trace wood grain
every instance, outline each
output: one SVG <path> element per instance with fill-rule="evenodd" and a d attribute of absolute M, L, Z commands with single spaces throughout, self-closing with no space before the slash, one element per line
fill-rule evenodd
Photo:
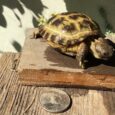
<path fill-rule="evenodd" d="M 114 89 L 115 87 L 115 80 L 114 76 L 110 75 L 101 75 L 85 73 L 86 74 L 82 73 L 78 73 L 68 72 L 52 70 L 36 70 L 32 69 L 34 70 L 27 69 L 29 70 L 24 70 L 20 73 L 20 77 L 19 79 L 21 84 L 31 85 L 44 86 L 58 86 L 63 87 L 61 86 L 65 87 L 63 86 L 70 87 L 83 87 L 83 86 L 87 88 L 93 88 L 104 89 L 106 88 L 110 89 Z"/>
<path fill-rule="evenodd" d="M 18 84 L 18 80 L 19 76 L 17 72 L 15 69 L 12 69 L 12 66 L 14 62 L 18 67 L 19 60 L 18 58 L 17 63 L 14 61 L 19 55 L 12 53 L 5 53 L 0 60 L 0 115 L 55 115 L 54 113 L 50 113 L 44 110 L 41 106 L 39 102 L 39 95 L 42 90 L 47 89 L 47 90 L 52 88 L 50 87 L 43 87 L 29 86 L 25 86 Z M 69 94 L 72 99 L 72 104 L 70 108 L 66 111 L 62 113 L 58 113 L 57 115 L 115 115 L 115 91 L 106 91 L 100 90 L 102 91 L 96 90 L 92 90 L 76 88 L 58 88 L 56 89 L 63 90 Z"/>
<path fill-rule="evenodd" d="M 30 85 L 47 86 L 64 86 L 68 87 L 68 86 L 72 87 L 75 86 L 79 87 L 103 88 L 114 89 L 115 87 L 115 72 L 114 57 L 109 61 L 105 63 L 102 63 L 102 61 L 97 60 L 93 58 L 88 60 L 90 60 L 90 66 L 88 69 L 84 70 L 79 68 L 78 65 L 78 61 L 73 58 L 62 54 L 54 50 L 53 48 L 49 47 L 47 43 L 42 39 L 41 38 L 37 39 L 32 39 L 32 36 L 33 32 L 37 29 L 29 29 L 26 33 L 26 39 L 24 47 L 22 52 L 20 61 L 18 69 L 20 76 L 19 81 L 20 79 L 20 84 Z"/>

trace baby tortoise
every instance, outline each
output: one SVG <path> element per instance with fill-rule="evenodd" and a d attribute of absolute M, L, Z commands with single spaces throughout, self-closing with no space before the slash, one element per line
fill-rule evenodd
<path fill-rule="evenodd" d="M 86 60 L 85 59 L 86 55 L 90 52 L 94 57 L 98 59 L 105 60 L 109 59 L 113 54 L 113 48 L 104 37 L 104 36 L 101 31 L 99 25 L 88 16 L 84 14 L 80 13 L 72 12 L 67 12 L 63 13 L 57 14 L 51 17 L 46 23 L 46 24 L 40 26 L 39 28 L 39 32 L 38 32 L 43 38 L 47 40 L 48 44 L 59 51 L 63 53 L 71 56 L 75 56 L 79 63 L 79 65 L 81 68 L 85 68 L 86 67 L 85 64 Z"/>

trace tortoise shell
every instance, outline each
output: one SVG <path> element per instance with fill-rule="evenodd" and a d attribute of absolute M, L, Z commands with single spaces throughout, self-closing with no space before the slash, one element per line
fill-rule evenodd
<path fill-rule="evenodd" d="M 72 45 L 73 45 L 82 41 L 88 37 L 89 36 L 95 35 L 99 35 L 101 32 L 99 27 L 97 23 L 91 19 L 91 18 L 84 14 L 74 12 L 72 13 L 65 12 L 67 13 L 61 13 L 54 16 L 50 18 L 44 26 L 42 26 L 39 32 L 42 37 L 48 40 L 48 42 L 50 42 L 65 46 Z"/>

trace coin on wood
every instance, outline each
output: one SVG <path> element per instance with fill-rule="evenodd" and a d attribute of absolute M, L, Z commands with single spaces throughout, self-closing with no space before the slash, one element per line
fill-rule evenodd
<path fill-rule="evenodd" d="M 40 101 L 41 105 L 45 110 L 50 112 L 57 113 L 62 112 L 68 109 L 71 103 L 71 99 L 69 95 L 65 92 L 61 90 L 57 89 L 47 88 L 43 90 L 42 90 L 40 94 Z"/>

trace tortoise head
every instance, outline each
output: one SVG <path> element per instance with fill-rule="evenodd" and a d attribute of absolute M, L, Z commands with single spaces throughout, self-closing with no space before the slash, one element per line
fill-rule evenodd
<path fill-rule="evenodd" d="M 95 58 L 105 60 L 110 59 L 108 58 L 112 57 L 114 51 L 113 47 L 109 44 L 107 40 L 103 38 L 97 38 L 99 39 L 95 39 L 92 43 L 91 41 L 91 45 L 90 48 Z"/>

